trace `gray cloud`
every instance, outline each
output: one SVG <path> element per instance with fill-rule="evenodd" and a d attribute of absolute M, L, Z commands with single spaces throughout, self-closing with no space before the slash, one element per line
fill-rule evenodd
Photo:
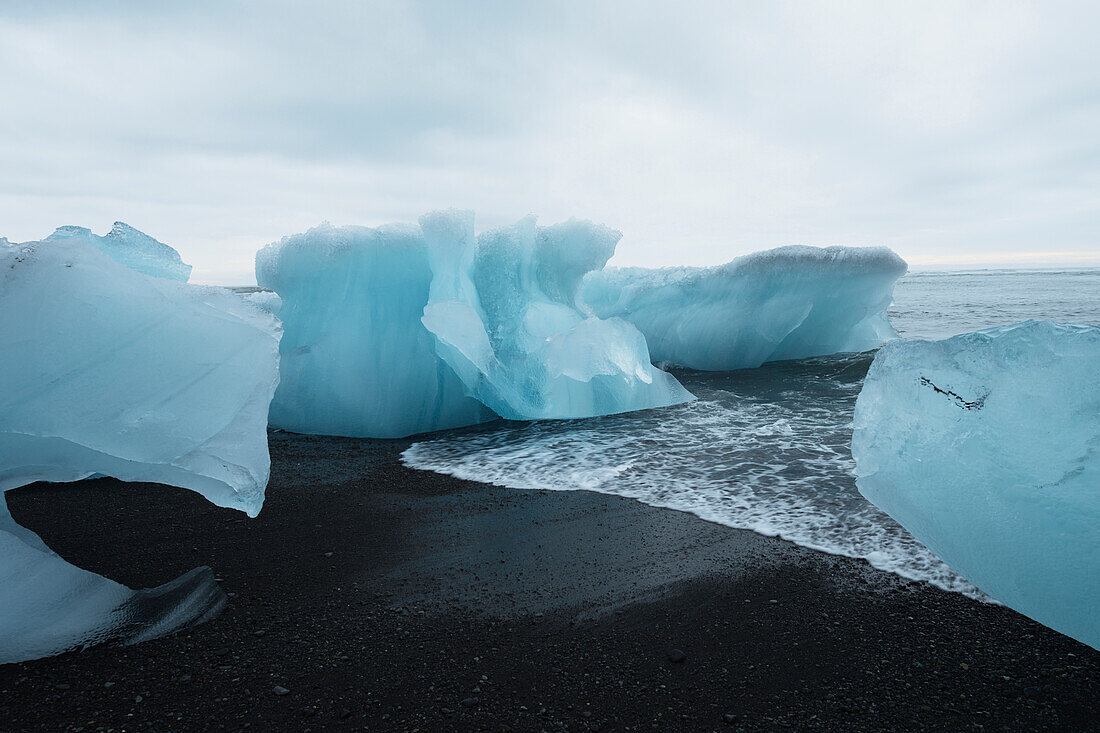
<path fill-rule="evenodd" d="M 1100 13 L 1092 3 L 486 3 L 6 3 L 0 9 L 0 234 L 15 240 L 41 237 L 57 225 L 73 223 L 104 229 L 120 218 L 177 247 L 204 281 L 250 280 L 251 256 L 264 243 L 323 221 L 370 224 L 414 217 L 430 207 L 475 207 L 481 227 L 503 223 L 533 211 L 549 222 L 575 214 L 604 221 L 626 232 L 615 261 L 636 264 L 716 263 L 751 250 L 791 243 L 887 244 L 915 262 L 1079 261 L 1100 264 L 1100 136 L 1100 50 L 1091 37 Z"/>

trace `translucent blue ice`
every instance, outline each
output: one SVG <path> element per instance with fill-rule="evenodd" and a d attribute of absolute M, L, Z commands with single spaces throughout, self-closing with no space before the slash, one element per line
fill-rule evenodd
<path fill-rule="evenodd" d="M 418 226 L 336 227 L 326 224 L 263 248 L 256 256 L 256 281 L 279 295 L 278 314 L 285 328 L 281 346 L 281 382 L 271 406 L 270 424 L 293 432 L 387 438 L 473 424 L 497 417 L 470 395 L 451 368 L 435 355 L 435 340 L 421 322 L 432 278 L 427 245 Z"/>
<path fill-rule="evenodd" d="M 1031 321 L 935 341 L 893 341 L 877 353 L 855 407 L 852 453 L 857 463 L 857 484 L 862 494 L 902 524 L 948 564 L 993 597 L 1036 620 L 1100 649 L 1100 327 Z"/>
<path fill-rule="evenodd" d="M 582 311 L 575 298 L 584 272 L 600 267 L 613 252 L 620 233 L 588 223 L 575 221 L 538 229 L 532 219 L 475 237 L 472 212 L 447 211 L 427 214 L 418 225 L 391 225 L 378 228 L 322 226 L 266 247 L 257 254 L 257 282 L 280 296 L 279 314 L 286 328 L 282 344 L 282 381 L 272 405 L 271 420 L 278 427 L 298 432 L 374 437 L 397 437 L 472 424 L 502 416 L 518 419 L 581 417 L 670 405 L 692 398 L 671 376 L 651 366 L 644 339 L 635 327 L 618 319 L 602 320 Z"/>
<path fill-rule="evenodd" d="M 86 228 L 75 226 L 61 226 L 44 241 L 53 242 L 68 240 L 79 240 L 95 247 L 117 261 L 145 275 L 183 282 L 187 282 L 192 269 L 191 265 L 183 263 L 178 252 L 172 248 L 122 222 L 115 222 L 110 232 L 101 238 Z"/>
<path fill-rule="evenodd" d="M 906 263 L 888 248 L 870 248 L 790 246 L 747 255 L 723 265 L 706 268 L 611 268 L 586 275 L 582 297 L 599 318 L 622 317 L 638 327 L 645 336 L 653 360 L 716 371 L 756 367 L 765 362 L 871 349 L 896 335 L 886 315 L 896 280 L 906 273 Z"/>
<path fill-rule="evenodd" d="M 38 481 L 65 482 L 100 474 L 128 481 L 154 482 L 194 489 L 217 505 L 238 509 L 253 517 L 260 510 L 269 472 L 266 425 L 268 406 L 277 383 L 279 325 L 275 319 L 230 292 L 145 276 L 107 256 L 80 235 L 21 245 L 0 242 L 0 472 L 0 492 Z M 15 525 L 2 501 L 0 505 L 0 662 L 33 658 L 108 639 L 138 641 L 204 619 L 225 601 L 208 569 L 196 571 L 159 589 L 137 592 L 63 562 L 32 533 Z"/>
<path fill-rule="evenodd" d="M 577 300 L 584 273 L 602 268 L 613 253 L 622 233 L 587 221 L 572 220 L 549 227 L 537 227 L 532 216 L 512 226 L 485 232 L 475 238 L 473 212 L 448 211 L 425 215 L 420 222 L 429 246 L 433 278 L 422 321 L 436 339 L 436 351 L 456 372 L 470 393 L 501 416 L 519 420 L 590 417 L 678 404 L 694 399 L 672 376 L 652 366 L 645 339 L 635 327 L 619 318 L 601 319 L 585 313 Z"/>

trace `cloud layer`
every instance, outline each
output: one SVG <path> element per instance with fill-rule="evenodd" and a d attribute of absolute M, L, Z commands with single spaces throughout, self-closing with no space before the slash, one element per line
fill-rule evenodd
<path fill-rule="evenodd" d="M 452 206 L 476 209 L 483 227 L 538 213 L 545 224 L 577 214 L 624 230 L 616 264 L 716 264 L 748 251 L 785 244 L 886 244 L 915 263 L 1100 263 L 1100 52 L 1100 6 L 1094 3 L 542 3 L 164 3 L 14 3 L 0 7 L 0 234 L 15 240 L 40 238 L 62 223 L 105 230 L 119 218 L 173 245 L 195 266 L 194 281 L 251 283 L 252 255 L 261 245 L 324 220 L 367 225 L 414 218 L 427 209 Z"/>

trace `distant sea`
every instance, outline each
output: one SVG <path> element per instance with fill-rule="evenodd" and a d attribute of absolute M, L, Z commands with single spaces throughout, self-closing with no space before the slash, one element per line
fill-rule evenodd
<path fill-rule="evenodd" d="M 979 598 L 981 594 L 856 491 L 850 445 L 853 407 L 873 352 L 765 364 L 762 368 L 721 373 L 672 370 L 698 401 L 673 408 L 582 420 L 517 423 L 503 422 L 447 434 L 413 444 L 402 457 L 411 466 L 514 488 L 561 490 L 585 489 L 634 498 L 651 505 L 686 511 L 717 523 L 779 537 L 823 552 L 865 559 L 876 568 Z M 1031 319 L 1100 324 L 1100 268 L 1044 270 L 913 271 L 898 282 L 889 317 L 902 338 L 936 338 Z"/>

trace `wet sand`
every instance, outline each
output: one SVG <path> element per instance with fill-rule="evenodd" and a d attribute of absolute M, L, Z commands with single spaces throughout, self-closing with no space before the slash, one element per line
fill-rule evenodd
<path fill-rule="evenodd" d="M 106 479 L 9 491 L 11 514 L 69 561 L 134 587 L 156 586 L 201 565 L 211 566 L 230 599 L 221 617 L 176 635 L 134 646 L 97 648 L 0 668 L 0 730 L 526 730 L 606 730 L 1099 729 L 1100 653 L 1003 608 L 875 571 L 864 562 L 822 555 L 779 540 L 708 523 L 690 515 L 590 492 L 520 492 L 410 469 L 397 460 L 407 441 L 368 441 L 271 433 L 272 476 L 265 508 L 257 519 L 216 507 L 186 490 Z"/>

